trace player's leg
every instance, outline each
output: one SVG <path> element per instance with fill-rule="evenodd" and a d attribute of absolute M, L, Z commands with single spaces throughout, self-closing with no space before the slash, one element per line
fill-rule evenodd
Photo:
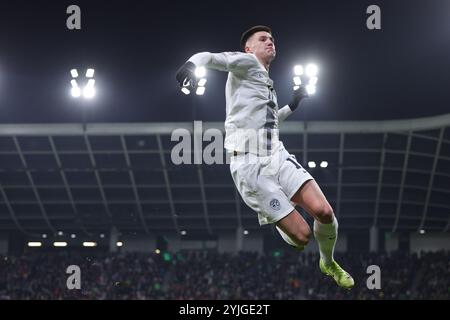
<path fill-rule="evenodd" d="M 291 200 L 306 210 L 311 215 L 314 217 L 314 235 L 319 244 L 320 254 L 325 263 L 328 264 L 333 260 L 334 249 L 337 237 L 338 225 L 336 218 L 331 207 L 320 188 L 315 180 L 309 180 L 295 193 Z"/>
<path fill-rule="evenodd" d="M 303 208 L 314 217 L 314 235 L 318 243 L 320 252 L 320 267 L 323 272 L 333 277 L 340 286 L 348 288 L 353 286 L 354 282 L 350 275 L 343 270 L 334 260 L 333 254 L 338 234 L 338 223 L 331 207 L 325 196 L 315 180 L 309 180 L 295 193 L 291 200 Z"/>
<path fill-rule="evenodd" d="M 311 236 L 311 229 L 307 223 L 297 210 L 294 209 L 293 211 L 283 218 L 276 223 L 276 227 L 278 231 L 284 240 L 289 244 L 301 250 L 307 245 Z"/>

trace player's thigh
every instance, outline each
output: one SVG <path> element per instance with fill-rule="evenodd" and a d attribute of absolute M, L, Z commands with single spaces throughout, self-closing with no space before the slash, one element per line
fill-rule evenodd
<path fill-rule="evenodd" d="M 291 199 L 291 201 L 300 206 L 304 209 L 316 219 L 326 223 L 333 218 L 332 217 L 333 211 L 329 203 L 324 194 L 315 180 L 309 180 L 301 186 Z"/>

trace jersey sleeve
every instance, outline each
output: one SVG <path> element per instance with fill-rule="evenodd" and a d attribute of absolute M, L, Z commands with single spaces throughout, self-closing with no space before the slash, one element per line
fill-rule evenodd
<path fill-rule="evenodd" d="M 188 60 L 195 64 L 197 66 L 203 66 L 206 68 L 235 73 L 239 73 L 247 71 L 251 66 L 255 65 L 256 61 L 254 57 L 250 54 L 241 52 L 226 52 L 218 53 L 202 52 L 194 55 Z"/>

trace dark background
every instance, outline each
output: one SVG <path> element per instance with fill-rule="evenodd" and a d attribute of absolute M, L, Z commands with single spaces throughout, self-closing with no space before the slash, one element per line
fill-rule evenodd
<path fill-rule="evenodd" d="M 318 92 L 290 119 L 327 120 L 374 120 L 424 117 L 447 113 L 450 108 L 450 1 L 441 0 L 421 1 L 228 1 L 219 2 L 197 1 L 165 1 L 155 2 L 135 1 L 1 1 L 0 6 L 0 123 L 45 123 L 81 121 L 80 105 L 85 104 L 90 122 L 124 122 L 193 121 L 192 105 L 196 105 L 196 119 L 207 121 L 223 121 L 225 117 L 224 87 L 227 75 L 214 71 L 209 72 L 206 94 L 202 97 L 186 97 L 178 90 L 174 75 L 179 66 L 193 54 L 202 51 L 218 52 L 239 50 L 239 37 L 244 30 L 255 24 L 264 24 L 273 27 L 278 55 L 270 70 L 278 95 L 280 107 L 289 101 L 292 88 L 292 68 L 296 63 L 316 62 L 319 67 Z M 70 69 L 74 67 L 84 70 L 88 67 L 96 68 L 97 97 L 88 103 L 70 97 Z M 66 27 L 66 9 L 71 3 L 81 7 L 82 29 L 70 31 Z M 366 9 L 372 3 L 381 7 L 381 30 L 367 30 L 366 25 Z"/>

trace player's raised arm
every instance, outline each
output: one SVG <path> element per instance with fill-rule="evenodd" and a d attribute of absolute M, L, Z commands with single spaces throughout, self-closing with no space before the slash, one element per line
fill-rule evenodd
<path fill-rule="evenodd" d="M 187 83 L 191 79 L 194 83 L 195 77 L 195 69 L 202 66 L 208 69 L 212 69 L 222 71 L 245 74 L 246 70 L 253 64 L 257 63 L 254 57 L 250 54 L 239 52 L 226 52 L 218 53 L 203 52 L 195 54 L 191 58 L 180 67 L 177 72 L 176 78 L 180 86 Z"/>
<path fill-rule="evenodd" d="M 289 104 L 278 110 L 278 117 L 279 121 L 283 121 L 284 120 L 294 112 L 298 107 L 303 99 L 309 96 L 304 86 L 300 86 L 298 89 L 293 92 L 293 95 L 291 100 Z"/>

